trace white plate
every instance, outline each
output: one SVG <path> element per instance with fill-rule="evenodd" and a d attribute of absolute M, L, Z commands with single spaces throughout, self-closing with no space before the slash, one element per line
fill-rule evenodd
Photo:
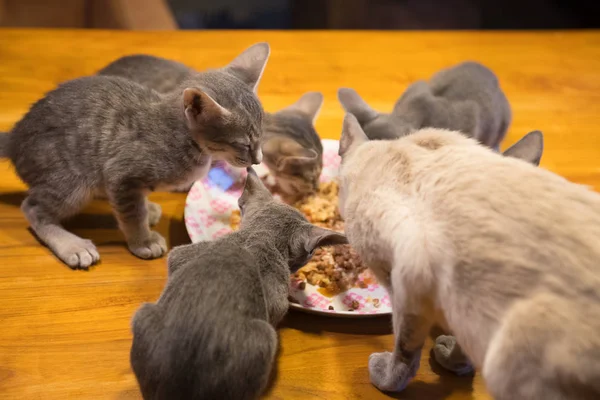
<path fill-rule="evenodd" d="M 195 183 L 187 196 L 185 210 L 185 225 L 193 243 L 201 241 L 214 240 L 232 231 L 229 225 L 230 216 L 232 211 L 238 209 L 237 201 L 242 192 L 246 171 L 242 169 L 237 169 L 225 164 L 220 164 L 213 167 L 206 178 Z M 295 282 L 290 283 L 290 294 L 298 303 L 290 303 L 291 307 L 304 310 L 309 312 L 334 316 L 355 317 L 361 317 L 390 314 L 391 308 L 389 296 L 386 290 L 376 282 L 369 269 L 359 276 L 365 282 L 366 288 L 352 288 L 345 292 L 329 297 L 319 292 L 319 288 L 307 283 L 304 290 L 299 290 Z M 340 159 L 338 155 L 338 141 L 332 140 L 323 140 L 324 153 L 323 158 L 323 169 L 321 181 L 326 182 L 336 178 L 338 174 Z M 254 167 L 260 177 L 268 172 L 264 165 L 259 165 Z M 359 302 L 360 307 L 354 311 L 349 311 L 353 301 Z M 372 299 L 379 299 L 379 307 L 374 307 Z M 331 305 L 335 310 L 328 310 Z"/>

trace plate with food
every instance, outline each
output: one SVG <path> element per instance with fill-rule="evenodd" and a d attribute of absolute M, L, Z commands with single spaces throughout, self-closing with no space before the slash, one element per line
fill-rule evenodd
<path fill-rule="evenodd" d="M 290 277 L 290 306 L 310 312 L 335 316 L 354 317 L 376 316 L 391 313 L 390 298 L 385 288 L 378 283 L 371 272 L 349 244 L 319 248 L 310 261 Z M 237 229 L 240 221 L 240 214 L 237 202 L 243 190 L 246 171 L 221 163 L 213 166 L 206 178 L 195 183 L 188 194 L 185 209 L 185 225 L 192 241 L 196 242 L 216 239 Z M 337 179 L 340 162 L 338 154 L 338 140 L 323 140 L 323 168 L 318 191 L 291 204 L 302 212 L 312 224 L 343 232 L 343 222 L 338 211 L 338 186 Z M 268 169 L 263 165 L 255 166 L 256 171 L 265 181 L 269 180 Z"/>

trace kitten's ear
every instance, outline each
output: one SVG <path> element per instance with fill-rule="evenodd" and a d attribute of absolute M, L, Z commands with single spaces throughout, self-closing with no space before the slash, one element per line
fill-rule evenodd
<path fill-rule="evenodd" d="M 363 125 L 371 121 L 377 117 L 379 113 L 368 105 L 359 95 L 354 89 L 348 88 L 340 88 L 338 91 L 338 98 L 345 111 L 354 115 L 362 126 Z"/>
<path fill-rule="evenodd" d="M 301 97 L 297 102 L 281 111 L 286 110 L 300 112 L 308 116 L 314 124 L 317 118 L 323 104 L 324 96 L 319 92 L 308 92 L 301 96 Z"/>
<path fill-rule="evenodd" d="M 539 131 L 532 131 L 527 134 L 503 153 L 504 156 L 516 158 L 526 161 L 536 166 L 539 166 L 543 151 L 543 134 Z"/>
<path fill-rule="evenodd" d="M 248 172 L 243 192 L 241 196 L 238 200 L 238 205 L 241 210 L 250 202 L 258 201 L 263 202 L 272 199 L 272 195 L 268 189 L 265 186 L 252 167 L 248 167 L 246 172 Z"/>
<path fill-rule="evenodd" d="M 317 159 L 318 155 L 316 151 L 312 149 L 307 149 L 294 140 L 284 137 L 274 137 L 263 144 L 263 152 L 265 156 L 265 161 L 273 167 L 280 171 L 285 170 L 287 166 L 293 163 L 298 164 L 304 164 L 309 163 Z"/>
<path fill-rule="evenodd" d="M 256 93 L 258 84 L 261 78 L 270 54 L 270 46 L 265 42 L 255 44 L 245 50 L 230 63 L 225 69 L 240 79 L 249 86 Z"/>
<path fill-rule="evenodd" d="M 347 238 L 344 234 L 323 228 L 311 225 L 308 235 L 305 240 L 304 246 L 306 251 L 311 254 L 316 248 L 324 246 L 331 246 L 335 245 L 348 244 Z"/>
<path fill-rule="evenodd" d="M 353 114 L 346 114 L 343 123 L 342 135 L 339 144 L 339 150 L 338 154 L 342 157 L 350 151 L 369 140 L 356 118 Z"/>
<path fill-rule="evenodd" d="M 183 98 L 184 112 L 190 128 L 196 127 L 201 122 L 215 121 L 222 120 L 228 117 L 231 113 L 226 109 L 217 103 L 214 99 L 204 92 L 196 88 L 186 88 L 183 93 Z"/>

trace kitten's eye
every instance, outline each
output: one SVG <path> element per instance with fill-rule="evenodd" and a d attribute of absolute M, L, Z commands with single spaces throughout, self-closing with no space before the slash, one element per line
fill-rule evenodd
<path fill-rule="evenodd" d="M 248 144 L 244 144 L 236 143 L 234 146 L 237 150 L 241 152 L 245 152 L 250 153 L 251 149 L 251 146 Z"/>

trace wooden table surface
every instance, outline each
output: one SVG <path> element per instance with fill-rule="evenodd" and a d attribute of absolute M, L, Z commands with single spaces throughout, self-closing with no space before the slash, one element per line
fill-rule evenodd
<path fill-rule="evenodd" d="M 267 110 L 276 110 L 293 102 L 305 91 L 318 90 L 325 94 L 325 103 L 316 126 L 322 137 L 339 138 L 343 112 L 336 99 L 337 87 L 352 86 L 375 108 L 388 111 L 410 81 L 429 77 L 437 70 L 467 59 L 481 61 L 496 71 L 512 106 L 514 118 L 505 147 L 530 130 L 539 129 L 545 133 L 545 152 L 541 165 L 574 181 L 600 188 L 600 32 L 561 33 L 469 32 L 454 33 L 326 32 L 180 32 L 158 33 L 93 31 L 0 30 L 0 130 L 8 130 L 27 110 L 30 104 L 64 80 L 91 74 L 115 58 L 132 53 L 149 53 L 178 60 L 200 69 L 224 65 L 246 46 L 258 41 L 269 41 L 273 51 L 258 92 Z M 97 201 L 67 224 L 72 231 L 97 243 L 103 262 L 88 272 L 72 271 L 56 260 L 32 235 L 19 209 L 25 189 L 6 160 L 0 162 L 0 399 L 134 399 L 140 397 L 128 360 L 131 337 L 129 326 L 131 316 L 142 301 L 154 301 L 162 290 L 166 275 L 165 260 L 142 261 L 129 254 L 107 204 Z M 282 351 L 278 363 L 278 375 L 269 396 L 275 399 L 368 399 L 387 398 L 368 383 L 367 358 L 371 352 L 393 349 L 389 319 L 332 319 L 291 311 L 280 330 Z M 425 350 L 418 376 L 398 398 L 411 399 L 488 399 L 482 378 L 457 378 L 435 370 Z M 156 193 L 151 196 L 163 206 L 164 215 L 157 229 L 173 246 L 189 242 L 182 219 L 185 194 Z"/>

